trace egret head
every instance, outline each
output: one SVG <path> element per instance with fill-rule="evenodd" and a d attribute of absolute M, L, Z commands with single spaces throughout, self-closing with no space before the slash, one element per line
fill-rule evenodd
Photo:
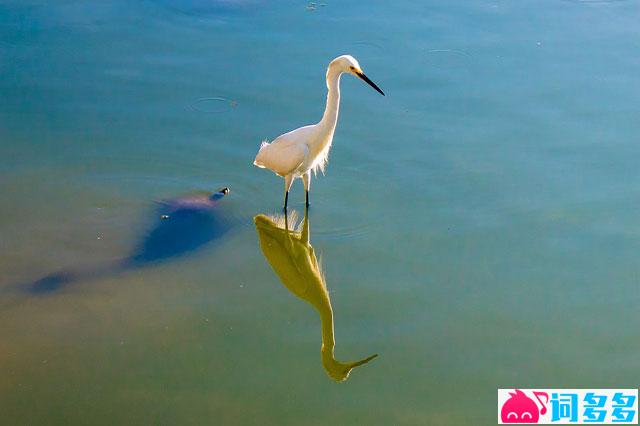
<path fill-rule="evenodd" d="M 353 75 L 359 78 L 364 81 L 372 87 L 377 91 L 384 96 L 385 95 L 383 91 L 365 75 L 356 59 L 350 55 L 343 55 L 336 58 L 331 62 L 329 66 L 328 73 L 334 70 L 340 73 L 348 73 Z"/>

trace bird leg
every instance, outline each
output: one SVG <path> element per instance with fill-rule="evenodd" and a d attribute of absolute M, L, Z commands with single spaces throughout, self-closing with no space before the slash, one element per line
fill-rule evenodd
<path fill-rule="evenodd" d="M 289 191 L 292 185 L 293 181 L 293 175 L 288 175 L 286 176 L 285 177 L 285 192 L 284 209 L 285 214 L 287 210 L 287 208 Z"/>
<path fill-rule="evenodd" d="M 305 203 L 306 207 L 309 207 L 310 203 L 309 202 L 309 195 L 311 176 L 311 172 L 309 169 L 302 177 L 306 194 L 306 199 Z"/>

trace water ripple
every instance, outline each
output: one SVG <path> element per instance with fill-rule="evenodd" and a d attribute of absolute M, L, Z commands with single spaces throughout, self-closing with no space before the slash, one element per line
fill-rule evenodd
<path fill-rule="evenodd" d="M 362 47 L 372 48 L 381 52 L 383 52 L 385 48 L 381 45 L 377 43 L 371 41 L 363 40 L 359 40 L 351 43 L 352 45 Z"/>
<path fill-rule="evenodd" d="M 237 101 L 220 96 L 215 96 L 213 97 L 208 97 L 200 98 L 196 100 L 189 106 L 191 110 L 198 112 L 205 113 L 211 113 L 211 114 L 228 112 L 237 107 L 238 104 Z"/>
<path fill-rule="evenodd" d="M 371 233 L 374 223 L 360 223 L 350 226 L 339 226 L 328 229 L 313 230 L 313 235 L 319 239 L 324 240 L 349 240 L 361 238 Z"/>
<path fill-rule="evenodd" d="M 449 69 L 454 66 L 462 62 L 466 62 L 472 57 L 469 53 L 463 50 L 455 49 L 431 49 L 425 51 L 425 58 L 429 63 L 438 67 Z"/>

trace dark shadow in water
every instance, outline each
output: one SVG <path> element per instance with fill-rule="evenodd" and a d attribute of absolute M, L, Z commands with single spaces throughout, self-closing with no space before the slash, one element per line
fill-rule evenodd
<path fill-rule="evenodd" d="M 290 230 L 289 225 L 295 228 L 295 213 L 287 217 L 282 215 L 271 217 L 262 214 L 254 217 L 254 221 L 259 237 L 260 246 L 265 257 L 269 264 L 286 288 L 294 295 L 312 305 L 320 315 L 322 336 L 321 357 L 323 366 L 329 376 L 338 382 L 346 380 L 353 369 L 367 363 L 377 356 L 376 354 L 354 362 L 343 363 L 335 359 L 334 354 L 335 343 L 333 310 L 323 273 L 317 259 L 313 248 L 310 244 L 310 233 L 307 209 L 300 231 Z"/>
<path fill-rule="evenodd" d="M 50 274 L 25 286 L 28 292 L 35 294 L 49 294 L 75 282 L 117 275 L 123 272 L 170 260 L 190 254 L 219 239 L 230 230 L 233 222 L 223 219 L 216 208 L 219 201 L 230 192 L 227 187 L 215 193 L 192 195 L 169 200 L 160 203 L 156 213 L 157 222 L 137 245 L 130 255 L 120 260 L 98 267 L 69 269 Z"/>

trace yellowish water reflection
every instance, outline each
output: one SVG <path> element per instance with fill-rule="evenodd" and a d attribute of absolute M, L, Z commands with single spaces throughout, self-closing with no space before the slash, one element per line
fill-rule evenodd
<path fill-rule="evenodd" d="M 313 248 L 310 244 L 310 236 L 308 212 L 306 209 L 301 229 L 296 229 L 296 215 L 294 211 L 289 215 L 268 216 L 261 214 L 254 217 L 254 221 L 259 237 L 260 245 L 263 253 L 268 262 L 285 287 L 293 294 L 309 303 L 318 311 L 321 321 L 322 338 L 321 355 L 323 366 L 330 377 L 339 382 L 347 379 L 352 369 L 367 363 L 377 356 L 376 354 L 354 362 L 343 363 L 334 358 L 334 349 L 335 345 L 333 311 L 325 280 Z"/>

